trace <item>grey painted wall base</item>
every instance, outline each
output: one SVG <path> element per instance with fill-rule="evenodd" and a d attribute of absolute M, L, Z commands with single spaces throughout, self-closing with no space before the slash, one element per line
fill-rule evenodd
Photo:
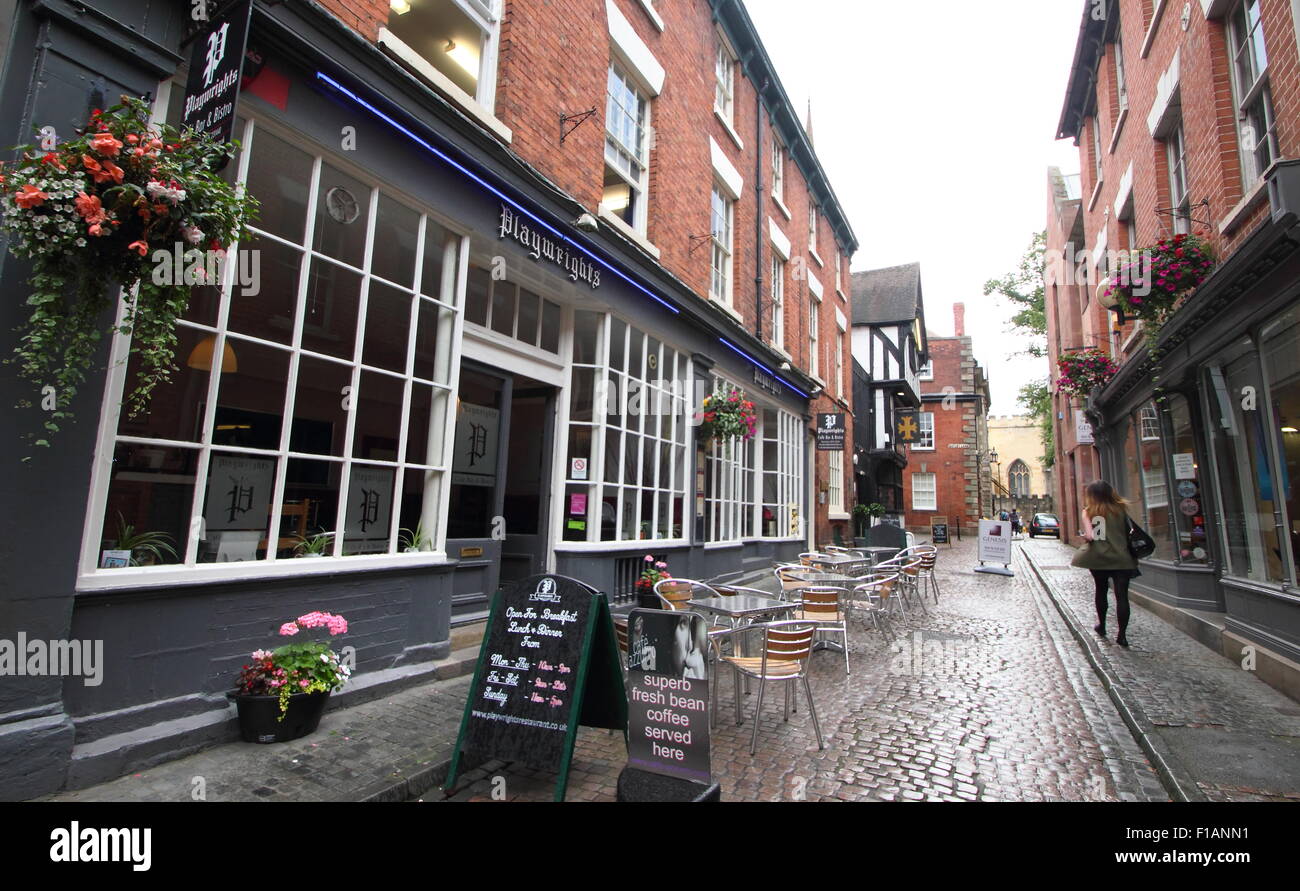
<path fill-rule="evenodd" d="M 79 742 L 75 747 L 70 746 L 72 725 L 66 720 L 70 753 L 62 749 L 47 756 L 53 765 L 40 782 L 31 784 L 20 797 L 29 798 L 63 789 L 81 789 L 186 756 L 214 745 L 238 742 L 239 734 L 236 706 L 224 697 L 192 697 L 180 702 L 158 703 L 156 713 L 181 715 L 148 725 Z M 449 643 L 432 647 L 436 659 L 367 673 L 350 682 L 344 690 L 329 697 L 328 709 L 347 708 L 387 696 L 409 687 L 459 675 L 461 665 L 448 665 Z M 16 752 L 24 765 L 32 763 L 34 752 L 27 750 Z M 6 763 L 19 763 L 5 757 L 4 734 L 0 733 L 0 758 Z M 7 787 L 6 778 L 0 773 L 0 787 Z M 33 739 L 39 739 L 29 728 L 24 732 Z M 132 710 L 138 713 L 150 709 L 145 706 Z M 59 720 L 41 719 L 61 726 Z"/>
<path fill-rule="evenodd" d="M 0 725 L 0 801 L 17 801 L 32 798 L 58 789 L 63 782 L 73 750 L 74 730 L 71 720 L 66 714 L 58 714 Z"/>
<path fill-rule="evenodd" d="M 1213 570 L 1207 567 L 1189 567 L 1161 561 L 1143 560 L 1141 564 L 1142 575 L 1131 583 L 1131 590 L 1176 608 L 1216 612 L 1224 612 L 1223 594 Z"/>

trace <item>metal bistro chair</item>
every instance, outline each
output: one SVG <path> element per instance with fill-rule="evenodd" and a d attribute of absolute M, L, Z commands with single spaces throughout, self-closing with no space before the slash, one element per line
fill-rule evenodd
<path fill-rule="evenodd" d="M 891 599 L 891 605 L 896 602 L 904 618 L 908 617 L 910 607 L 919 604 L 923 612 L 928 612 L 916 589 L 919 572 L 922 562 L 919 557 L 902 557 L 877 565 L 876 569 L 896 573 L 899 577 L 899 582 L 895 590 L 896 596 Z M 917 598 L 914 604 L 913 597 Z"/>
<path fill-rule="evenodd" d="M 759 680 L 759 692 L 756 705 L 751 743 L 751 755 L 755 754 L 759 723 L 767 683 L 802 683 L 820 750 L 825 748 L 815 710 L 807 673 L 814 639 L 818 626 L 817 622 L 800 620 L 785 620 L 744 626 L 725 633 L 742 635 L 761 632 L 763 636 L 762 655 L 757 657 L 723 656 L 718 652 L 719 659 L 730 664 L 733 670 L 736 717 L 738 724 L 743 724 L 741 700 L 741 676 Z M 790 687 L 786 687 L 785 721 L 789 721 L 790 701 Z M 713 641 L 715 647 L 719 647 L 719 639 L 715 637 Z"/>
<path fill-rule="evenodd" d="M 894 595 L 899 579 L 898 574 L 881 574 L 864 583 L 855 586 L 850 603 L 854 610 L 864 612 L 870 616 L 876 629 L 883 634 L 891 641 L 896 637 L 890 614 L 890 602 Z"/>
<path fill-rule="evenodd" d="M 938 602 L 940 592 L 938 586 L 936 569 L 938 554 L 938 548 L 933 545 L 922 544 L 908 549 L 901 555 L 914 556 L 922 560 L 922 564 L 918 577 L 919 586 L 922 593 L 928 590 L 932 592 L 934 601 Z"/>
<path fill-rule="evenodd" d="M 800 593 L 802 601 L 800 610 L 791 618 L 817 622 L 819 636 L 828 633 L 837 633 L 843 635 L 843 644 L 837 644 L 844 654 L 846 676 L 850 672 L 847 619 L 845 609 L 848 592 L 846 588 L 832 585 L 814 584 L 803 588 Z M 833 643 L 826 640 L 823 645 Z"/>
<path fill-rule="evenodd" d="M 714 588 L 703 582 L 681 578 L 669 578 L 658 581 L 654 587 L 654 592 L 658 598 L 663 609 L 675 611 L 692 611 L 689 601 L 696 597 L 711 597 L 719 594 Z M 717 630 L 731 628 L 730 623 L 725 623 L 719 615 L 700 613 L 711 626 L 709 633 L 713 634 Z"/>

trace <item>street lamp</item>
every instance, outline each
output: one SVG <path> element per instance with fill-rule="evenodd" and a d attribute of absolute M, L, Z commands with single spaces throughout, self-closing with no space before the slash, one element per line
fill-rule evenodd
<path fill-rule="evenodd" d="M 997 484 L 1000 474 L 999 456 L 995 449 L 990 451 L 989 456 L 990 467 L 992 472 L 992 485 L 993 512 L 997 515 L 999 499 Z M 993 468 L 998 465 L 998 469 Z"/>

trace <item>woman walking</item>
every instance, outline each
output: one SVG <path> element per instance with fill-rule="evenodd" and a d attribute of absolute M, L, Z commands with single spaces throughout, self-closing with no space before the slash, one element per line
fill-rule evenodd
<path fill-rule="evenodd" d="M 1085 490 L 1084 506 L 1081 512 L 1083 537 L 1088 541 L 1073 559 L 1070 565 L 1090 570 L 1095 583 L 1095 603 L 1098 619 L 1095 631 L 1104 638 L 1109 584 L 1114 582 L 1118 623 L 1117 644 L 1129 647 L 1126 632 L 1130 617 L 1128 590 L 1130 580 L 1140 575 L 1136 558 L 1128 550 L 1128 517 L 1124 502 L 1109 483 L 1099 480 L 1088 485 Z"/>

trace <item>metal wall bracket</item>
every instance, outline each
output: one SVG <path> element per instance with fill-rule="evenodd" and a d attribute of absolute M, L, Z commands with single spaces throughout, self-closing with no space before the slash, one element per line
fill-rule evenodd
<path fill-rule="evenodd" d="M 592 107 L 591 109 L 578 113 L 567 115 L 561 115 L 559 119 L 560 125 L 560 143 L 563 144 L 568 135 L 572 133 L 575 129 L 596 113 L 596 108 Z"/>

